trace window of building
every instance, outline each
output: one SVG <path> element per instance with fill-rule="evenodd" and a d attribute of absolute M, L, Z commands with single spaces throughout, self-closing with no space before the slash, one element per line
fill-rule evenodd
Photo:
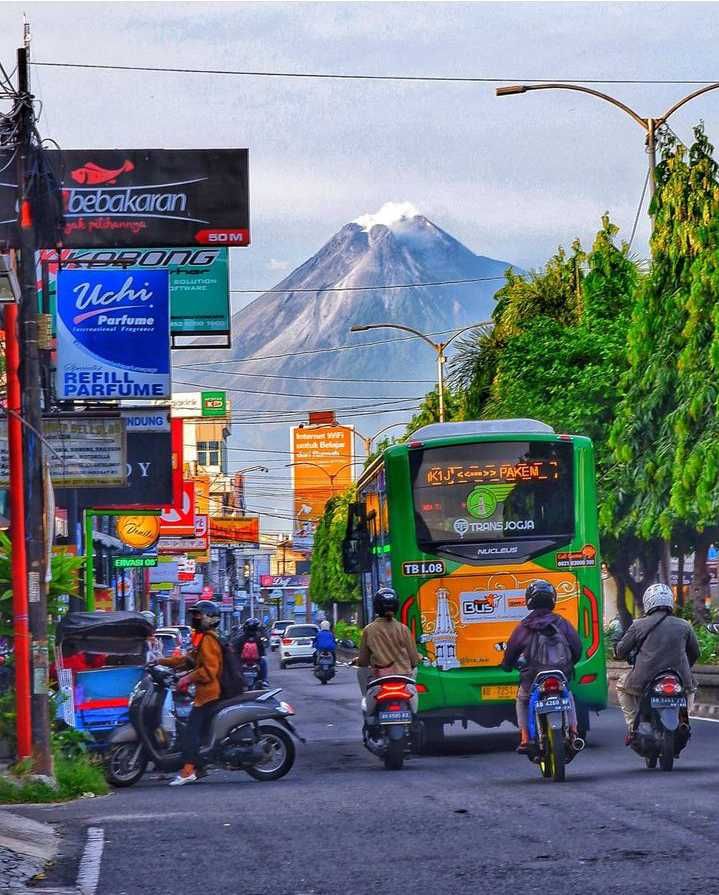
<path fill-rule="evenodd" d="M 221 462 L 221 442 L 217 441 L 204 441 L 202 442 L 197 442 L 197 452 L 198 464 L 201 466 L 220 466 Z"/>

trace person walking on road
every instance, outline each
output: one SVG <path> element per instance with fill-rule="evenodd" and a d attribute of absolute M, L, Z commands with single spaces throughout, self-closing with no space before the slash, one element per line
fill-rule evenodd
<path fill-rule="evenodd" d="M 674 615 L 674 597 L 671 588 L 665 584 L 654 584 L 647 589 L 643 597 L 644 617 L 633 621 L 615 647 L 615 656 L 619 659 L 633 660 L 633 665 L 617 682 L 617 696 L 627 724 L 626 746 L 631 744 L 635 721 L 639 708 L 640 698 L 645 686 L 657 675 L 667 668 L 673 668 L 681 676 L 687 695 L 687 713 L 692 712 L 696 688 L 691 669 L 699 657 L 700 650 L 696 635 L 690 623 Z"/>
<path fill-rule="evenodd" d="M 159 664 L 175 668 L 190 667 L 180 679 L 177 686 L 178 692 L 186 692 L 191 684 L 195 684 L 195 695 L 182 742 L 183 767 L 170 785 L 178 786 L 194 782 L 207 774 L 201 764 L 200 753 L 203 738 L 208 728 L 215 706 L 221 695 L 221 679 L 223 659 L 222 647 L 216 629 L 220 622 L 220 610 L 215 602 L 201 599 L 190 608 L 191 626 L 200 635 L 197 644 L 186 656 L 161 659 Z"/>

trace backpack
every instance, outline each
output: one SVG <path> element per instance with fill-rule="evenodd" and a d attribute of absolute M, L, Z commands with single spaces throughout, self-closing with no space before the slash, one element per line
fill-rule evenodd
<path fill-rule="evenodd" d="M 527 664 L 527 670 L 533 677 L 540 672 L 552 669 L 561 670 L 568 678 L 573 670 L 573 662 L 570 645 L 563 631 L 553 624 L 549 624 L 546 628 L 535 631 L 525 653 Z"/>
<path fill-rule="evenodd" d="M 229 699 L 240 695 L 245 692 L 246 686 L 239 659 L 235 650 L 229 645 L 225 643 L 221 643 L 222 649 L 222 670 L 220 675 L 221 699 Z"/>
<path fill-rule="evenodd" d="M 240 656 L 241 661 L 245 664 L 254 664 L 259 662 L 260 656 L 258 645 L 255 641 L 248 640 L 243 644 Z"/>

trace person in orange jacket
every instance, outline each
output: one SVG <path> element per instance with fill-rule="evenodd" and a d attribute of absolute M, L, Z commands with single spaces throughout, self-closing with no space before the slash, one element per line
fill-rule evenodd
<path fill-rule="evenodd" d="M 208 600 L 200 600 L 190 608 L 191 626 L 200 635 L 196 644 L 186 656 L 163 658 L 158 664 L 175 668 L 190 667 L 178 682 L 177 689 L 185 693 L 191 684 L 195 684 L 195 696 L 184 734 L 182 746 L 183 768 L 170 784 L 176 786 L 195 782 L 206 774 L 201 764 L 200 751 L 202 742 L 221 694 L 221 678 L 223 659 L 222 647 L 216 630 L 220 621 L 220 610 L 215 602 Z"/>

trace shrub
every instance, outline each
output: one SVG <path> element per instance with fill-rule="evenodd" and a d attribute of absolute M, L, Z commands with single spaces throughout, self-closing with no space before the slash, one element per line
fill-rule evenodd
<path fill-rule="evenodd" d="M 334 628 L 335 637 L 339 640 L 350 640 L 354 643 L 355 647 L 358 647 L 361 639 L 362 630 L 359 626 L 343 621 L 338 621 Z"/>

